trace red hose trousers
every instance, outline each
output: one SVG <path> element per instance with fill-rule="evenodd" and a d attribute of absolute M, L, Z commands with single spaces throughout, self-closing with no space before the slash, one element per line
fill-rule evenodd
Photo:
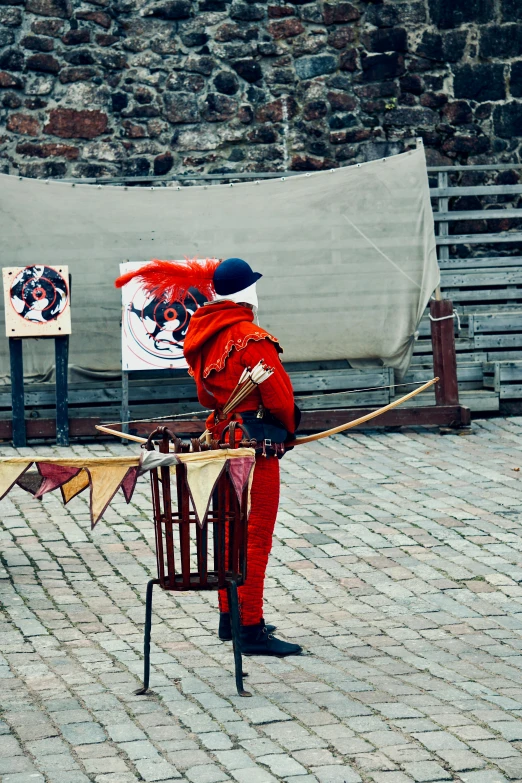
<path fill-rule="evenodd" d="M 280 481 L 279 460 L 275 457 L 265 457 L 261 455 L 256 457 L 251 494 L 251 509 L 248 524 L 247 567 L 247 577 L 245 583 L 238 589 L 241 621 L 241 625 L 255 625 L 260 623 L 263 617 L 263 597 L 265 577 L 279 503 Z M 227 590 L 219 590 L 219 607 L 221 612 L 229 612 Z"/>

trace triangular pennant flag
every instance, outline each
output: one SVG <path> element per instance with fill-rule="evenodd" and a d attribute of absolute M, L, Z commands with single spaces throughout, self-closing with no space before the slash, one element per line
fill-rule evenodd
<path fill-rule="evenodd" d="M 124 480 L 129 470 L 128 465 L 111 465 L 108 463 L 104 465 L 88 468 L 91 481 L 91 524 L 93 528 L 107 507 Z"/>
<path fill-rule="evenodd" d="M 243 457 L 231 459 L 228 462 L 228 471 L 237 495 L 239 503 L 241 502 L 244 489 L 250 477 L 251 472 L 255 463 L 255 456 L 249 456 L 247 457 Z"/>
<path fill-rule="evenodd" d="M 253 470 L 250 475 L 249 477 L 248 488 L 248 495 L 247 516 L 247 520 L 249 516 L 251 511 L 251 506 L 252 502 L 251 499 L 253 482 L 254 478 L 255 470 Z"/>
<path fill-rule="evenodd" d="M 45 481 L 37 470 L 27 470 L 17 479 L 16 484 L 23 489 L 35 497 L 40 489 L 44 481 Z"/>
<path fill-rule="evenodd" d="M 226 463 L 225 459 L 219 460 L 210 458 L 207 460 L 200 460 L 186 463 L 187 475 L 187 482 L 195 511 L 197 520 L 200 526 L 203 527 L 205 521 L 213 491 Z"/>
<path fill-rule="evenodd" d="M 30 466 L 32 464 L 32 460 L 27 460 L 27 462 L 22 462 L 0 461 L 0 500 L 7 494 L 18 479 Z"/>
<path fill-rule="evenodd" d="M 137 481 L 138 477 L 139 470 L 138 466 L 133 468 L 130 468 L 122 483 L 122 488 L 127 504 L 131 501 Z"/>
<path fill-rule="evenodd" d="M 62 495 L 63 501 L 65 505 L 89 486 L 90 482 L 90 478 L 88 473 L 85 469 L 81 469 L 79 473 L 60 487 Z"/>
<path fill-rule="evenodd" d="M 39 462 L 37 465 L 39 472 L 43 478 L 43 480 L 38 490 L 34 496 L 39 499 L 46 493 L 60 487 L 74 477 L 80 472 L 80 468 L 74 467 L 68 467 L 56 464 Z"/>

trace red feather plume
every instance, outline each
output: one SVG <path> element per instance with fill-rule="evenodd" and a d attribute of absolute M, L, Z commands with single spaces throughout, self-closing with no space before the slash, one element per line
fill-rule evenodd
<path fill-rule="evenodd" d="M 213 284 L 213 275 L 221 260 L 214 259 L 200 259 L 194 258 L 183 261 L 165 261 L 155 259 L 150 263 L 138 269 L 124 274 L 116 279 L 115 286 L 121 288 L 134 278 L 140 280 L 147 291 L 160 299 L 170 302 L 183 301 L 190 288 L 195 288 L 210 301 L 216 296 Z"/>

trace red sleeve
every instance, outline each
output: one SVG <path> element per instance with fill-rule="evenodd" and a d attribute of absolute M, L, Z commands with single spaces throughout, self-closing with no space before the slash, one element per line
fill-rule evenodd
<path fill-rule="evenodd" d="M 282 422 L 289 432 L 295 432 L 294 395 L 291 381 L 280 360 L 278 352 L 273 342 L 267 338 L 259 341 L 250 341 L 245 349 L 238 354 L 242 365 L 252 367 L 262 360 L 269 366 L 274 368 L 274 374 L 259 386 L 263 406 Z"/>

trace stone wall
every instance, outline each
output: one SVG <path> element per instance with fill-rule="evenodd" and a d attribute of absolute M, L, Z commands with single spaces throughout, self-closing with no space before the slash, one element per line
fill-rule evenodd
<path fill-rule="evenodd" d="M 299 0 L 266 3 L 235 0 L 0 0 L 0 139 L 3 171 L 33 177 L 81 177 L 243 171 L 325 169 L 398 152 L 415 136 L 423 136 L 432 163 L 519 161 L 522 136 L 522 0 L 366 0 L 314 2 Z"/>

